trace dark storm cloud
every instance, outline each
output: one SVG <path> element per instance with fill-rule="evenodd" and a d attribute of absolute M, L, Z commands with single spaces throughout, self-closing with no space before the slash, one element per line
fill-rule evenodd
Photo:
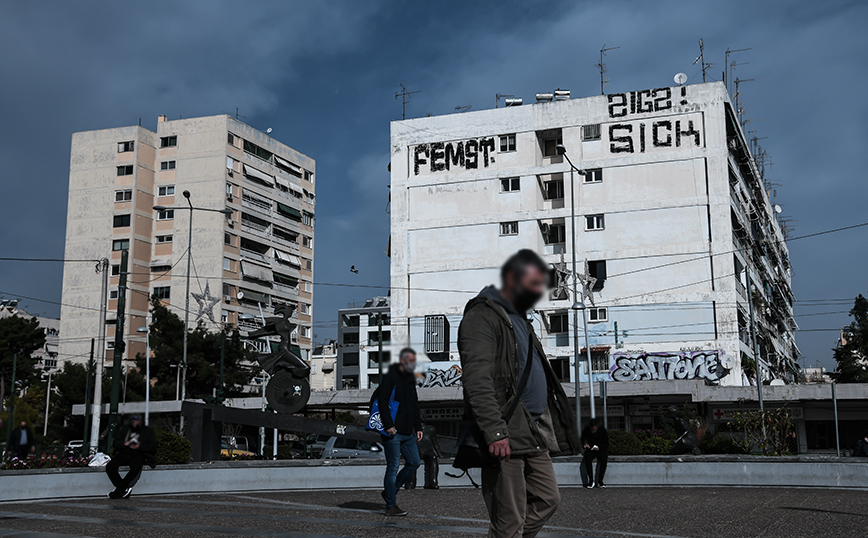
<path fill-rule="evenodd" d="M 7 2 L 0 10 L 0 102 L 3 108 L 0 136 L 0 174 L 6 201 L 6 226 L 0 229 L 1 255 L 62 256 L 70 134 L 76 131 L 137 123 L 153 128 L 157 114 L 192 116 L 239 110 L 255 128 L 274 127 L 273 136 L 318 160 L 317 282 L 387 285 L 389 261 L 383 254 L 390 229 L 385 205 L 388 191 L 389 121 L 400 117 L 400 105 L 393 97 L 399 81 L 418 91 L 408 107 L 408 117 L 452 113 L 457 105 L 472 105 L 474 110 L 493 107 L 495 93 L 512 93 L 531 101 L 536 92 L 570 87 L 574 97 L 599 94 L 599 76 L 594 68 L 602 43 L 622 47 L 607 56 L 611 92 L 668 85 L 679 70 L 700 82 L 697 40 L 704 37 L 711 78 L 720 79 L 725 48 L 754 48 L 738 57 L 737 77 L 756 79 L 742 86 L 747 118 L 775 162 L 768 175 L 786 215 L 794 219 L 797 235 L 864 221 L 868 105 L 865 100 L 868 7 L 862 2 L 428 2 L 104 2 Z M 847 298 L 866 291 L 867 231 L 862 229 L 791 243 L 795 292 L 802 299 Z M 0 263 L 0 290 L 56 300 L 60 299 L 60 268 Z M 314 332 L 321 338 L 333 335 L 337 308 L 383 290 L 317 287 Z M 797 337 L 808 363 L 828 359 L 835 333 L 806 331 Z M 846 314 L 801 317 L 802 328 L 830 328 L 847 323 Z M 58 312 L 54 306 L 31 302 L 35 311 Z M 818 312 L 815 308 L 797 306 L 797 314 Z M 350 264 L 361 269 L 359 276 L 348 273 Z"/>

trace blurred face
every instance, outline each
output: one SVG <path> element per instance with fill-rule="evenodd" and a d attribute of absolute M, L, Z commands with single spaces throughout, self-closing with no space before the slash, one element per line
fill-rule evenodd
<path fill-rule="evenodd" d="M 136 416 L 132 418 L 131 423 L 131 427 L 135 429 L 139 428 L 141 424 L 141 418 Z"/>
<path fill-rule="evenodd" d="M 27 425 L 25 421 L 21 421 L 19 427 L 20 425 L 20 429 L 26 429 Z"/>
<path fill-rule="evenodd" d="M 399 359 L 403 370 L 408 373 L 413 373 L 415 369 L 416 365 L 416 354 L 407 352 Z"/>
<path fill-rule="evenodd" d="M 548 279 L 547 274 L 535 266 L 530 265 L 525 268 L 524 274 L 520 277 L 514 274 L 508 274 L 505 285 L 505 290 L 511 299 L 512 303 L 519 312 L 525 312 L 531 309 L 542 297 L 546 289 Z"/>
<path fill-rule="evenodd" d="M 592 432 L 596 432 L 598 430 L 598 426 L 597 425 L 593 425 L 592 424 L 591 429 Z"/>

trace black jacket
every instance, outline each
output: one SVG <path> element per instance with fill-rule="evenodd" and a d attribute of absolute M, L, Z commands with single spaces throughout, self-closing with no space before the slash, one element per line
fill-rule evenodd
<path fill-rule="evenodd" d="M 140 425 L 137 432 L 139 436 L 139 446 L 136 450 L 124 445 L 131 428 L 129 425 L 124 425 L 118 431 L 113 443 L 113 447 L 116 453 L 123 451 L 128 451 L 144 455 L 145 463 L 152 468 L 156 466 L 156 460 L 155 456 L 157 449 L 157 442 L 156 437 L 152 429 L 144 425 Z"/>
<path fill-rule="evenodd" d="M 592 448 L 598 446 L 600 452 L 607 452 L 609 447 L 609 437 L 606 429 L 601 426 L 598 426 L 597 431 L 592 433 L 590 427 L 586 427 L 582 432 L 581 438 L 582 446 L 587 444 Z"/>
<path fill-rule="evenodd" d="M 429 425 L 425 425 L 422 430 L 423 434 L 422 440 L 419 443 L 419 447 L 420 455 L 424 457 L 434 457 L 439 458 L 443 456 L 440 447 L 436 431 L 434 427 Z"/>
<path fill-rule="evenodd" d="M 864 439 L 861 439 L 857 442 L 854 450 L 852 455 L 855 457 L 868 457 L 868 438 Z"/>
<path fill-rule="evenodd" d="M 422 431 L 421 416 L 417 397 L 415 375 L 401 372 L 398 364 L 392 364 L 379 387 L 377 396 L 384 430 L 388 430 L 394 426 L 399 434 L 406 435 L 414 435 L 418 431 Z M 393 388 L 395 392 L 395 401 L 399 403 L 396 417 L 393 423 L 389 407 L 389 402 Z"/>
<path fill-rule="evenodd" d="M 26 441 L 26 446 L 22 447 L 20 442 L 21 436 L 21 428 L 15 428 L 11 435 L 11 448 L 17 452 L 20 448 L 24 448 L 28 453 L 36 444 L 34 435 L 31 428 L 27 427 L 26 430 L 27 434 Z"/>

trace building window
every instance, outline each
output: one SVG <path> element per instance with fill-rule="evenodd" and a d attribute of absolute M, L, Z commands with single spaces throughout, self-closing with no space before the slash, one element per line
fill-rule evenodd
<path fill-rule="evenodd" d="M 569 332 L 569 317 L 567 312 L 561 312 L 549 314 L 549 334 L 565 334 Z"/>
<path fill-rule="evenodd" d="M 306 211 L 303 212 L 303 217 L 302 222 L 303 224 L 309 226 L 313 226 L 314 215 Z"/>
<path fill-rule="evenodd" d="M 150 269 L 151 273 L 162 273 L 167 274 L 172 271 L 172 266 L 170 265 L 157 265 L 155 266 L 151 266 Z M 162 276 L 164 275 L 159 275 Z"/>
<path fill-rule="evenodd" d="M 160 138 L 160 148 L 177 147 L 177 136 L 167 136 Z"/>
<path fill-rule="evenodd" d="M 117 228 L 120 227 L 129 227 L 131 223 L 131 215 L 127 214 L 125 215 L 117 215 L 113 216 L 113 227 Z"/>
<path fill-rule="evenodd" d="M 118 153 L 134 152 L 134 145 L 135 147 L 134 141 L 127 141 L 123 142 L 118 142 Z"/>
<path fill-rule="evenodd" d="M 561 136 L 556 138 L 550 138 L 544 139 L 543 144 L 544 157 L 550 157 L 558 155 L 557 145 L 562 145 L 562 140 Z"/>
<path fill-rule="evenodd" d="M 152 297 L 161 300 L 166 300 L 170 299 L 170 286 L 164 286 L 162 287 L 155 287 L 152 293 Z"/>
<path fill-rule="evenodd" d="M 344 367 L 351 366 L 359 366 L 359 353 L 343 353 L 342 360 L 342 364 Z"/>
<path fill-rule="evenodd" d="M 112 243 L 112 250 L 114 251 L 129 250 L 129 239 L 122 239 L 120 240 L 114 240 Z"/>
<path fill-rule="evenodd" d="M 228 135 L 227 140 L 228 144 L 233 146 L 236 147 L 240 147 L 241 145 L 241 141 L 240 137 L 239 137 L 233 133 L 229 132 Z"/>
<path fill-rule="evenodd" d="M 603 179 L 602 169 L 591 169 L 586 171 L 584 181 L 584 183 L 602 183 Z"/>
<path fill-rule="evenodd" d="M 610 368 L 609 365 L 609 356 L 607 351 L 597 351 L 591 350 L 591 366 L 593 372 L 608 372 Z"/>
<path fill-rule="evenodd" d="M 608 321 L 607 308 L 603 307 L 598 308 L 589 308 L 588 310 L 589 322 L 603 322 Z"/>
<path fill-rule="evenodd" d="M 305 262 L 305 267 L 308 271 L 312 270 L 312 260 L 308 259 L 306 259 Z"/>
<path fill-rule="evenodd" d="M 309 338 L 310 334 L 310 327 L 305 326 L 302 326 L 299 328 L 300 336 L 304 338 Z"/>
<path fill-rule="evenodd" d="M 172 184 L 167 186 L 160 186 L 158 189 L 158 196 L 171 196 L 175 194 L 175 188 Z"/>
<path fill-rule="evenodd" d="M 520 191 L 520 177 L 513 177 L 511 178 L 505 178 L 501 179 L 501 192 L 513 192 Z"/>
<path fill-rule="evenodd" d="M 600 124 L 592 124 L 588 125 L 582 125 L 582 141 L 586 141 L 601 140 L 601 128 Z"/>
<path fill-rule="evenodd" d="M 564 199 L 564 180 L 553 180 L 545 182 L 545 194 L 547 200 Z"/>
<path fill-rule="evenodd" d="M 589 274 L 593 277 L 597 279 L 593 289 L 594 291 L 598 291 L 602 290 L 605 281 L 607 277 L 606 261 L 603 260 L 587 261 Z"/>
<path fill-rule="evenodd" d="M 111 265 L 111 271 L 110 275 L 113 276 L 119 276 L 120 274 L 120 265 L 116 264 L 112 264 L 114 265 Z"/>
<path fill-rule="evenodd" d="M 169 209 L 167 210 L 162 210 L 158 212 L 158 220 L 172 220 L 174 217 L 174 210 Z"/>
<path fill-rule="evenodd" d="M 118 299 L 119 295 L 117 288 L 109 291 L 109 299 Z"/>
<path fill-rule="evenodd" d="M 171 170 L 175 170 L 176 166 L 176 161 L 172 160 L 170 161 L 162 161 L 161 164 L 161 170 L 164 171 Z"/>
<path fill-rule="evenodd" d="M 122 202 L 131 201 L 132 197 L 132 190 L 120 190 L 115 192 L 115 202 Z"/>
<path fill-rule="evenodd" d="M 543 224 L 541 229 L 544 241 L 546 245 L 559 244 L 564 244 L 566 237 L 566 223 L 552 223 L 550 224 Z"/>
<path fill-rule="evenodd" d="M 118 166 L 117 169 L 117 176 L 128 176 L 133 174 L 133 165 L 124 165 L 122 166 Z"/>
<path fill-rule="evenodd" d="M 157 244 L 172 243 L 173 241 L 173 236 L 171 235 L 158 235 L 157 237 L 156 235 L 156 240 Z"/>
<path fill-rule="evenodd" d="M 500 236 L 518 235 L 518 221 L 513 221 L 509 222 L 500 222 Z"/>
<path fill-rule="evenodd" d="M 305 314 L 309 314 L 310 312 L 310 305 L 309 305 L 305 303 L 300 303 L 300 313 Z"/>
<path fill-rule="evenodd" d="M 226 271 L 235 272 L 235 261 L 229 258 L 224 258 L 223 265 L 223 269 Z"/>
<path fill-rule="evenodd" d="M 500 152 L 512 152 L 516 151 L 516 134 L 510 134 L 506 135 L 500 135 Z"/>
<path fill-rule="evenodd" d="M 229 246 L 233 246 L 234 241 L 233 239 L 233 235 L 229 233 L 224 233 L 224 244 Z"/>
<path fill-rule="evenodd" d="M 595 215 L 590 215 L 586 216 L 586 230 L 590 231 L 599 230 L 603 230 L 605 227 L 603 214 L 597 214 Z"/>
<path fill-rule="evenodd" d="M 309 248 L 312 248 L 312 244 L 313 240 L 311 237 L 302 235 L 302 246 Z"/>

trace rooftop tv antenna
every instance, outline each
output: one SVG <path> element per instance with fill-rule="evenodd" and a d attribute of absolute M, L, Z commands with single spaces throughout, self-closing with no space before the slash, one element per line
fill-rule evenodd
<path fill-rule="evenodd" d="M 754 79 L 741 79 L 737 78 L 734 80 L 735 88 L 735 92 L 734 96 L 735 104 L 736 111 L 740 122 L 743 111 L 740 107 L 740 83 L 754 81 Z"/>
<path fill-rule="evenodd" d="M 701 37 L 699 40 L 700 54 L 693 63 L 693 65 L 700 62 L 702 71 L 703 83 L 705 83 L 707 78 L 707 69 L 713 65 L 713 64 L 709 62 L 705 62 L 704 57 L 704 45 L 703 40 Z"/>
<path fill-rule="evenodd" d="M 409 103 L 411 95 L 421 92 L 419 91 L 408 91 L 402 82 L 400 85 L 401 91 L 395 93 L 395 99 L 397 100 L 399 96 L 402 98 L 402 120 L 406 118 L 406 105 Z"/>
<path fill-rule="evenodd" d="M 472 105 L 467 105 L 465 106 L 456 106 L 455 109 L 457 112 L 462 113 L 467 111 L 471 109 L 472 107 Z"/>
<path fill-rule="evenodd" d="M 496 93 L 496 108 L 498 108 L 501 100 L 514 97 L 514 95 L 512 94 L 504 94 Z"/>
<path fill-rule="evenodd" d="M 731 54 L 739 52 L 743 52 L 753 50 L 751 48 L 736 49 L 732 50 L 728 48 L 725 52 L 724 81 L 727 86 L 727 90 L 729 91 L 729 84 L 731 80 L 732 76 L 732 71 L 731 73 L 729 58 Z M 734 63 L 732 67 L 734 67 Z"/>
<path fill-rule="evenodd" d="M 603 58 L 606 54 L 607 51 L 612 50 L 618 49 L 621 47 L 608 47 L 604 44 L 600 51 L 600 60 L 596 67 L 598 67 L 600 72 L 601 90 L 601 94 L 605 96 L 605 85 L 610 80 L 605 78 L 605 74 L 607 70 L 605 63 L 603 62 Z"/>

